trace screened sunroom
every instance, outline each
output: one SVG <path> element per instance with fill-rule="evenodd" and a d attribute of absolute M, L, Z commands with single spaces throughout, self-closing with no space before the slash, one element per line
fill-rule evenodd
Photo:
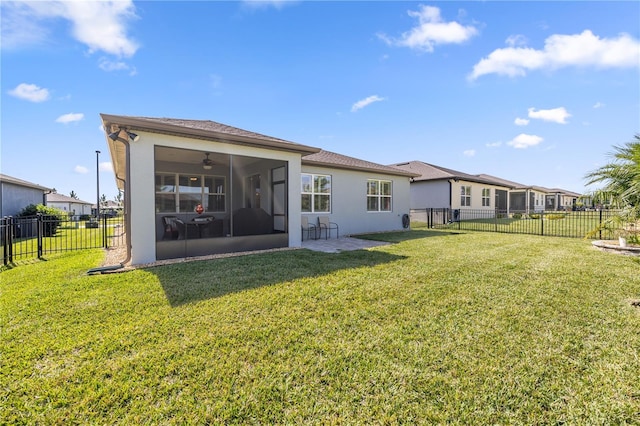
<path fill-rule="evenodd" d="M 156 259 L 164 259 L 197 256 L 211 254 L 285 247 L 289 245 L 288 226 L 288 161 L 216 152 L 208 152 L 155 145 L 154 152 Z"/>

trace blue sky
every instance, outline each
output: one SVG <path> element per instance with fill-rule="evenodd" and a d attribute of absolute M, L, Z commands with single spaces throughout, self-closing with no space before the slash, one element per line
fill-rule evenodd
<path fill-rule="evenodd" d="M 640 2 L 363 2 L 288 1 L 236 2 L 97 1 L 75 2 L 4 2 L 0 3 L 2 15 L 1 86 L 1 173 L 51 187 L 66 195 L 73 190 L 86 201 L 96 200 L 96 150 L 100 150 L 100 190 L 111 200 L 117 193 L 106 143 L 100 129 L 99 113 L 210 120 L 384 164 L 418 160 L 474 174 L 485 173 L 527 184 L 584 192 L 584 174 L 606 163 L 613 146 L 629 142 L 640 129 Z"/>

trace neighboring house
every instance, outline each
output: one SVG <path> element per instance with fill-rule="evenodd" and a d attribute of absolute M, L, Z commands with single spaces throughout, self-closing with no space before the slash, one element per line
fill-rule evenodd
<path fill-rule="evenodd" d="M 511 185 L 476 175 L 472 175 L 458 171 L 418 161 L 411 161 L 392 165 L 393 167 L 419 175 L 411 180 L 410 193 L 410 204 L 412 209 L 445 208 L 456 210 L 462 209 L 491 211 L 508 209 L 508 191 L 512 189 Z"/>
<path fill-rule="evenodd" d="M 549 208 L 546 210 L 575 210 L 579 199 L 583 196 L 582 195 L 574 192 L 558 188 L 548 189 L 547 199 Z"/>
<path fill-rule="evenodd" d="M 6 175 L 0 173 L 0 216 L 14 216 L 21 212 L 27 206 L 33 204 L 46 204 L 45 194 L 52 191 L 52 189 L 23 180 Z"/>
<path fill-rule="evenodd" d="M 409 178 L 412 173 L 331 153 L 312 147 L 224 125 L 212 121 L 120 116 L 101 114 L 118 187 L 124 191 L 127 228 L 127 244 L 132 265 L 163 259 L 282 247 L 297 247 L 301 245 L 303 214 L 313 222 L 319 217 L 327 217 L 339 226 L 340 235 L 403 229 L 402 215 L 409 213 Z"/>
<path fill-rule="evenodd" d="M 100 210 L 101 214 L 105 214 L 109 217 L 116 216 L 122 212 L 123 208 L 122 204 L 112 200 L 108 200 L 100 203 Z M 91 214 L 94 215 L 96 214 L 96 204 L 91 204 Z"/>
<path fill-rule="evenodd" d="M 503 184 L 513 187 L 509 192 L 509 211 L 512 213 L 528 213 L 545 211 L 570 210 L 574 209 L 581 195 L 574 192 L 556 188 L 551 189 L 539 186 L 531 185 L 526 185 L 485 174 L 480 174 L 479 176 L 487 179 L 491 179 Z"/>
<path fill-rule="evenodd" d="M 508 206 L 507 210 L 511 213 L 525 213 L 540 212 L 545 210 L 545 202 L 547 193 L 547 189 L 539 186 L 530 186 L 486 174 L 480 174 L 476 176 L 495 181 L 500 184 L 510 187 L 508 198 Z"/>
<path fill-rule="evenodd" d="M 90 215 L 91 211 L 92 203 L 73 198 L 62 194 L 55 193 L 51 193 L 46 195 L 47 204 L 48 206 L 57 208 L 66 212 L 73 216 L 86 215 Z"/>

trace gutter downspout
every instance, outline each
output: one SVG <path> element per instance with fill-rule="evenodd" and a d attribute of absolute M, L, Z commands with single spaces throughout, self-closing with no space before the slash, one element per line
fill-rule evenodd
<path fill-rule="evenodd" d="M 122 142 L 125 146 L 125 178 L 123 179 L 117 176 L 115 178 L 124 183 L 124 189 L 125 193 L 124 206 L 125 230 L 126 257 L 119 265 L 105 266 L 91 269 L 86 273 L 90 275 L 112 271 L 124 268 L 126 264 L 131 261 L 131 228 L 130 205 L 130 148 L 129 141 L 118 136 L 117 141 Z"/>

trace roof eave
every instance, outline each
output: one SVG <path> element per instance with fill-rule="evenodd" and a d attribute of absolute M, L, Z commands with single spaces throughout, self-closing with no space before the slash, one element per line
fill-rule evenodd
<path fill-rule="evenodd" d="M 175 136 L 187 137 L 211 141 L 263 148 L 276 149 L 289 152 L 299 153 L 305 155 L 320 152 L 321 149 L 317 148 L 285 141 L 281 142 L 259 138 L 254 138 L 245 136 L 228 134 L 209 130 L 197 129 L 178 126 L 166 123 L 152 122 L 131 117 L 100 114 L 105 126 L 114 125 L 125 127 L 129 130 L 147 131 L 149 132 Z"/>

